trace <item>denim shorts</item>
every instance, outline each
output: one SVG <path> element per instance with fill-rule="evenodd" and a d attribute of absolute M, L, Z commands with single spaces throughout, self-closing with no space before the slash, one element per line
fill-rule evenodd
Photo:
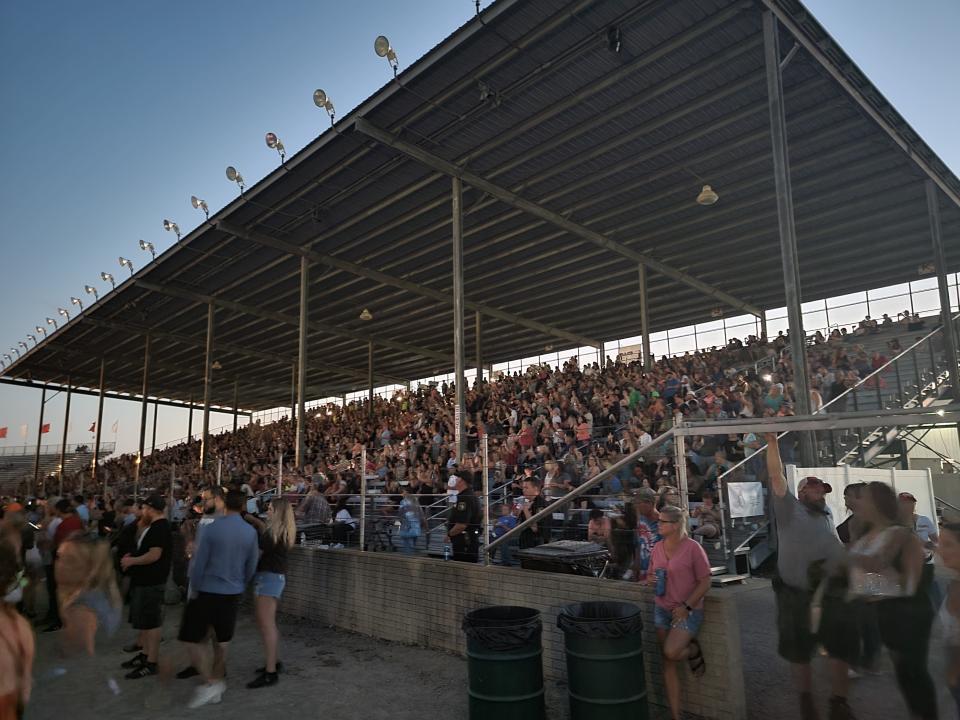
<path fill-rule="evenodd" d="M 254 579 L 254 591 L 255 595 L 275 598 L 280 599 L 285 586 L 285 575 L 271 572 L 256 572 Z"/>
<path fill-rule="evenodd" d="M 689 613 L 687 619 L 681 623 L 674 625 L 672 611 L 655 604 L 654 609 L 654 623 L 656 628 L 665 630 L 676 629 L 680 629 L 685 630 L 693 636 L 698 635 L 704 620 L 704 611 L 701 609 L 695 609 Z"/>

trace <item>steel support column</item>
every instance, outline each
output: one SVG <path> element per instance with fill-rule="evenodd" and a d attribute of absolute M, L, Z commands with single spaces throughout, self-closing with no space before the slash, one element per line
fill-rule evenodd
<path fill-rule="evenodd" d="M 297 416 L 296 400 L 297 392 L 296 394 L 297 376 L 297 364 L 295 361 L 291 366 L 290 406 L 291 414 L 290 413 L 291 422 L 296 422 Z"/>
<path fill-rule="evenodd" d="M 191 395 L 189 399 L 189 403 L 188 428 L 188 432 L 187 436 L 188 440 L 188 445 L 192 440 L 193 411 L 193 398 Z"/>
<path fill-rule="evenodd" d="M 374 346 L 371 340 L 368 344 L 368 414 L 372 417 L 374 413 L 373 403 L 374 397 Z"/>
<path fill-rule="evenodd" d="M 960 368 L 958 364 L 957 345 L 951 309 L 950 290 L 947 278 L 947 268 L 942 235 L 938 189 L 932 180 L 928 179 L 925 182 L 928 212 L 933 248 L 934 261 L 937 275 L 946 362 L 952 388 L 952 396 L 955 401 L 960 401 Z"/>
<path fill-rule="evenodd" d="M 649 313 L 646 266 L 640 263 L 638 266 L 639 290 L 639 302 L 641 333 L 642 342 L 641 351 L 642 367 L 646 370 L 652 369 L 649 329 Z"/>
<path fill-rule="evenodd" d="M 297 468 L 302 468 L 304 460 L 305 430 L 306 421 L 305 410 L 307 347 L 308 296 L 309 282 L 309 260 L 305 257 L 300 257 L 299 335 L 298 342 L 297 384 L 297 420 L 296 431 L 295 464 Z"/>
<path fill-rule="evenodd" d="M 151 441 L 151 454 L 155 453 L 156 445 L 157 426 L 158 410 L 159 404 L 155 400 L 154 405 L 153 420 L 152 424 Z"/>
<path fill-rule="evenodd" d="M 97 417 L 95 425 L 95 440 L 91 471 L 92 478 L 95 488 L 97 481 L 99 454 L 101 439 L 105 386 L 105 358 L 101 357 L 99 380 L 99 392 Z"/>
<path fill-rule="evenodd" d="M 68 377 L 65 409 L 64 416 L 60 460 L 58 471 L 58 497 L 62 497 L 63 493 L 63 477 L 66 457 L 66 453 L 72 394 L 72 387 L 71 378 Z"/>
<path fill-rule="evenodd" d="M 143 458 L 145 445 L 149 382 L 150 351 L 151 338 L 148 333 L 145 338 L 141 400 L 141 407 L 138 452 L 135 462 L 134 477 L 134 488 L 133 497 L 138 498 L 140 471 L 143 463 Z"/>
<path fill-rule="evenodd" d="M 27 488 L 29 497 L 37 487 L 39 478 L 39 471 L 44 413 L 46 398 L 46 386 L 42 386 L 41 400 L 37 438 L 37 444 L 35 454 L 33 480 L 32 485 Z"/>
<path fill-rule="evenodd" d="M 475 338 L 476 360 L 476 366 L 477 374 L 476 379 L 478 383 L 482 382 L 483 378 L 482 351 L 482 317 L 480 311 L 475 311 Z"/>
<path fill-rule="evenodd" d="M 780 46 L 776 17 L 769 11 L 763 11 L 763 35 L 774 174 L 776 191 L 782 266 L 789 324 L 791 353 L 794 365 L 794 386 L 797 415 L 811 415 L 811 405 L 807 364 L 805 334 L 803 327 L 795 220 L 790 174 L 787 132 L 780 60 Z M 816 466 L 816 456 L 812 433 L 802 433 L 801 438 L 801 460 L 805 467 Z"/>
<path fill-rule="evenodd" d="M 463 186 L 460 177 L 453 177 L 451 181 L 452 199 L 452 231 L 453 315 L 455 394 L 455 406 L 454 411 L 456 456 L 458 464 L 462 459 L 465 436 L 464 417 L 464 321 L 463 252 Z"/>
<path fill-rule="evenodd" d="M 233 433 L 236 433 L 238 426 L 238 396 L 239 398 L 238 381 L 235 379 L 234 386 L 233 415 Z"/>
<path fill-rule="evenodd" d="M 215 317 L 215 304 L 211 301 L 208 305 L 204 377 L 204 394 L 201 442 L 199 461 L 201 468 L 206 468 L 209 457 L 209 431 L 210 403 L 213 379 L 212 370 L 214 347 Z"/>
<path fill-rule="evenodd" d="M 765 341 L 769 341 L 767 322 L 766 311 L 763 311 L 760 317 L 760 328 L 761 340 Z"/>

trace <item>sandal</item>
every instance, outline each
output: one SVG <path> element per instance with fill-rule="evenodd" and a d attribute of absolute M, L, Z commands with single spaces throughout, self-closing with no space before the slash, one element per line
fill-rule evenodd
<path fill-rule="evenodd" d="M 690 645 L 693 652 L 688 658 L 689 667 L 692 673 L 696 677 L 702 677 L 706 669 L 705 661 L 700 644 L 696 638 L 691 638 Z"/>

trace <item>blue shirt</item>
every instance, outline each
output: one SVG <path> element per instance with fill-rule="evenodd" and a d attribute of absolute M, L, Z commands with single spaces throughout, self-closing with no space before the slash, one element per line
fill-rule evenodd
<path fill-rule="evenodd" d="M 242 594 L 248 582 L 253 578 L 259 558 L 258 538 L 255 529 L 237 514 L 228 514 L 203 527 L 203 531 L 198 533 L 196 545 L 189 572 L 190 587 L 193 592 L 204 592 L 228 595 Z"/>

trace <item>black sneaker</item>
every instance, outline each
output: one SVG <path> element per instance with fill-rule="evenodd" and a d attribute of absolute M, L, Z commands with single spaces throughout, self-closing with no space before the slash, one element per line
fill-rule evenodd
<path fill-rule="evenodd" d="M 139 653 L 143 650 L 142 646 L 135 642 L 130 644 L 123 647 L 122 651 L 126 653 Z"/>
<path fill-rule="evenodd" d="M 247 684 L 247 689 L 255 689 L 274 685 L 278 683 L 279 679 L 278 673 L 267 673 L 266 672 L 259 674 L 256 679 Z"/>
<path fill-rule="evenodd" d="M 62 623 L 57 622 L 48 626 L 42 630 L 43 633 L 47 633 L 56 632 L 63 628 Z"/>
<path fill-rule="evenodd" d="M 147 657 L 144 653 L 140 653 L 128 660 L 121 663 L 121 668 L 128 669 L 138 668 L 143 665 L 147 664 Z"/>
<path fill-rule="evenodd" d="M 284 668 L 282 661 L 276 661 L 276 674 L 283 672 Z M 267 672 L 265 667 L 261 667 L 254 672 L 258 675 L 264 674 Z"/>
<path fill-rule="evenodd" d="M 157 675 L 158 673 L 158 667 L 156 663 L 146 662 L 125 675 L 125 679 L 139 679 L 150 676 Z"/>
<path fill-rule="evenodd" d="M 177 673 L 175 677 L 178 679 L 187 679 L 195 677 L 200 674 L 198 670 L 192 666 L 188 666 L 182 670 Z"/>

